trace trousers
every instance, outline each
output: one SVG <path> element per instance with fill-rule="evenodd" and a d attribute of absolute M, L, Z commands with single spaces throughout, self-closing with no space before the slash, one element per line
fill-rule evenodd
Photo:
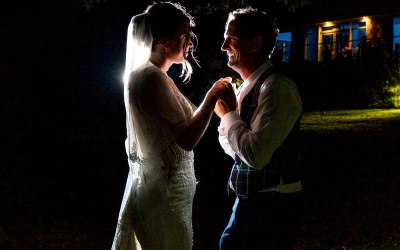
<path fill-rule="evenodd" d="M 303 205 L 303 196 L 301 191 L 293 193 L 261 192 L 250 195 L 248 198 L 244 199 L 237 197 L 233 206 L 231 216 L 229 222 L 222 235 L 219 242 L 220 250 L 288 250 L 292 250 L 295 245 L 302 225 Z"/>

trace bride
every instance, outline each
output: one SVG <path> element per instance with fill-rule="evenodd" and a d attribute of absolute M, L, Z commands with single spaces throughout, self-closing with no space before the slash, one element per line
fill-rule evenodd
<path fill-rule="evenodd" d="M 150 5 L 143 13 L 133 17 L 128 27 L 126 61 L 124 81 L 124 95 L 126 111 L 127 138 L 125 144 L 129 166 L 129 173 L 120 211 L 112 249 L 186 250 L 192 248 L 192 207 L 196 183 L 193 161 L 193 149 L 204 133 L 212 116 L 216 102 L 225 93 L 233 93 L 229 79 L 221 79 L 215 83 L 207 93 L 202 103 L 198 109 L 180 92 L 173 81 L 166 73 L 172 64 L 182 64 L 182 74 L 185 80 L 189 80 L 192 70 L 186 58 L 192 52 L 194 35 L 191 29 L 194 25 L 193 19 L 180 4 L 167 2 Z"/>

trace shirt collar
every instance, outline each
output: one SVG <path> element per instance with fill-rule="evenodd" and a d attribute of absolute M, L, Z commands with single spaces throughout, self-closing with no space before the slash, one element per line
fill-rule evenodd
<path fill-rule="evenodd" d="M 242 84 L 239 88 L 238 99 L 238 106 L 240 110 L 241 104 L 241 103 L 243 99 L 253 87 L 255 84 L 257 80 L 266 70 L 272 66 L 271 62 L 269 60 L 265 62 L 254 71 Z"/>
<path fill-rule="evenodd" d="M 242 84 L 240 88 L 241 92 L 242 91 L 245 89 L 250 88 L 250 89 L 254 86 L 255 82 L 266 70 L 272 66 L 272 63 L 269 61 L 271 60 L 268 60 L 265 62 L 256 69 Z"/>
<path fill-rule="evenodd" d="M 246 81 L 248 82 L 252 82 L 258 79 L 266 70 L 272 66 L 271 62 L 269 60 L 265 62 L 260 66 L 250 75 Z"/>

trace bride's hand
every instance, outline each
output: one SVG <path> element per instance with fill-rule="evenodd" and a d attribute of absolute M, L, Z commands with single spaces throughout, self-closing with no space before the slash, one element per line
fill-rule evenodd
<path fill-rule="evenodd" d="M 216 81 L 208 92 L 208 95 L 210 95 L 217 100 L 227 92 L 231 86 L 232 77 L 225 77 L 225 78 L 221 78 L 217 81 Z"/>

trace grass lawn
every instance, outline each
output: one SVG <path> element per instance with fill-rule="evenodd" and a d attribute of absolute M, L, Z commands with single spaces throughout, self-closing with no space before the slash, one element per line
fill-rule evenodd
<path fill-rule="evenodd" d="M 358 133 L 362 133 L 370 131 L 379 131 L 386 132 L 382 130 L 388 129 L 390 131 L 397 129 L 392 126 L 399 122 L 400 114 L 400 109 L 366 109 L 362 110 L 341 110 L 333 111 L 311 112 L 304 114 L 301 122 L 303 131 L 310 132 L 328 133 L 333 132 L 352 131 Z"/>
<path fill-rule="evenodd" d="M 302 249 L 400 249 L 400 187 L 399 183 L 400 170 L 400 110 L 369 109 L 371 110 L 344 110 L 321 112 L 305 113 L 302 120 L 302 127 L 304 143 L 303 161 L 304 169 L 304 187 L 307 199 L 305 221 L 301 242 Z"/>
<path fill-rule="evenodd" d="M 0 159 L 4 167 L 0 168 L 0 249 L 97 249 L 110 249 L 127 173 L 126 159 L 123 146 L 125 131 L 114 130 L 94 131 L 92 125 L 87 128 L 80 125 L 79 130 L 66 131 L 64 136 L 58 131 L 49 134 L 50 123 L 45 126 L 41 124 L 29 138 L 21 134 L 17 138 L 10 132 Z M 305 113 L 302 120 L 303 150 L 302 154 L 303 184 L 306 198 L 304 224 L 297 249 L 311 250 L 316 249 L 400 249 L 400 170 L 400 110 L 372 110 L 343 110 Z M 198 183 L 193 210 L 194 250 L 216 250 L 219 237 L 230 215 L 232 197 L 227 197 L 226 184 L 232 160 L 223 153 L 218 144 L 216 130 L 217 122 L 213 121 L 204 137 L 195 150 L 195 167 Z M 8 132 L 18 128 L 17 124 L 8 124 Z M 74 120 L 69 124 L 63 124 L 64 127 L 72 127 Z M 26 141 L 30 143 L 19 144 Z"/>

